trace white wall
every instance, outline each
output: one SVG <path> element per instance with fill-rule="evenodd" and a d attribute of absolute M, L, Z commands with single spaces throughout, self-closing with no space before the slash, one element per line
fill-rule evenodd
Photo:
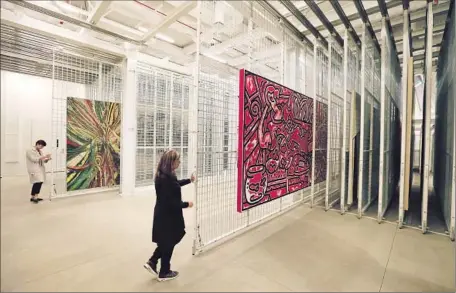
<path fill-rule="evenodd" d="M 48 143 L 48 147 L 44 151 L 51 154 L 53 140 L 51 131 L 53 102 L 52 97 L 52 90 L 53 84 L 51 79 L 16 73 L 1 70 L 1 176 L 22 176 L 27 175 L 25 163 L 25 153 L 28 148 L 31 148 L 38 139 L 43 139 Z M 55 97 L 65 99 L 69 96 L 74 97 L 84 98 L 85 92 L 85 85 L 66 82 L 58 82 L 56 85 Z M 59 109 L 60 112 L 64 111 L 65 116 L 61 115 L 62 124 L 66 123 L 66 104 L 64 109 Z M 64 136 L 60 146 L 64 145 Z M 65 136 L 65 132 L 58 135 Z M 61 156 L 66 156 L 66 153 L 62 153 Z"/>

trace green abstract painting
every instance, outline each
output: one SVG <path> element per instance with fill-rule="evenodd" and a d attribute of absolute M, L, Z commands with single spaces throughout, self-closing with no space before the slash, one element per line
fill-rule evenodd
<path fill-rule="evenodd" d="M 111 102 L 95 101 L 84 99 L 69 97 L 67 101 L 67 172 L 66 180 L 68 191 L 72 191 L 92 188 L 107 187 L 112 187 L 120 184 L 120 143 L 121 113 L 120 104 Z"/>

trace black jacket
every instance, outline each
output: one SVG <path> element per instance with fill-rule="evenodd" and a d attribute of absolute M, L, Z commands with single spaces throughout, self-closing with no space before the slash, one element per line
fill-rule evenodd
<path fill-rule="evenodd" d="M 160 245 L 175 245 L 181 241 L 185 234 L 185 224 L 182 209 L 189 207 L 189 202 L 182 202 L 181 187 L 192 182 L 190 179 L 179 180 L 173 175 L 166 175 L 164 174 L 155 179 L 155 186 L 157 198 L 154 212 L 154 216 L 152 234 L 152 241 Z"/>

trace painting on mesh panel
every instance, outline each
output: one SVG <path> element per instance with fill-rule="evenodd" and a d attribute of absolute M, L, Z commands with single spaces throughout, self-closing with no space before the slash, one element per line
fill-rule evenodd
<path fill-rule="evenodd" d="M 120 104 L 116 103 L 90 100 L 69 97 L 67 101 L 67 174 L 66 179 L 68 191 L 72 191 L 79 190 L 102 187 L 112 187 L 120 184 L 120 145 L 121 113 Z"/>
<path fill-rule="evenodd" d="M 315 145 L 315 184 L 321 183 L 326 180 L 327 170 L 327 154 L 328 132 L 328 107 L 325 103 L 317 101 L 316 104 L 316 122 Z"/>
<path fill-rule="evenodd" d="M 260 76 L 245 70 L 240 70 L 239 134 L 238 177 L 238 201 L 237 208 L 240 212 L 276 199 L 305 188 L 311 185 L 312 143 L 313 99 Z"/>

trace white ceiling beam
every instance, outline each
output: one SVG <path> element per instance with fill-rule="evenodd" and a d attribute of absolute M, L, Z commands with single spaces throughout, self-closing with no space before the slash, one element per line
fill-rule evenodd
<path fill-rule="evenodd" d="M 148 44 L 146 45 L 152 49 L 159 50 L 166 54 L 167 54 L 172 58 L 174 58 L 180 61 L 189 62 L 191 57 L 185 54 L 184 53 L 183 49 L 167 42 L 163 41 L 159 39 L 153 39 L 147 43 Z"/>
<path fill-rule="evenodd" d="M 417 39 L 413 38 L 412 43 L 413 49 L 420 48 L 424 48 L 425 46 L 425 39 L 423 35 L 423 38 Z M 442 42 L 443 33 L 442 31 L 442 34 L 437 34 L 433 35 L 433 40 L 432 42 L 434 45 Z M 398 46 L 398 53 L 402 52 L 403 48 L 402 47 L 404 46 Z M 400 42 L 402 45 L 402 39 L 401 41 L 397 43 L 397 46 Z"/>
<path fill-rule="evenodd" d="M 189 55 L 190 55 L 196 52 L 196 43 L 191 43 L 191 44 L 184 47 L 183 50 L 184 54 Z"/>
<path fill-rule="evenodd" d="M 73 44 L 82 45 L 98 50 L 121 56 L 125 56 L 125 50 L 119 46 L 109 42 L 105 41 L 86 35 L 81 36 L 76 32 L 60 27 L 51 24 L 40 20 L 35 19 L 25 15 L 19 15 L 7 10 L 2 10 L 1 24 L 2 23 L 19 28 L 42 34 L 47 36 L 56 38 L 62 41 L 68 42 Z"/>
<path fill-rule="evenodd" d="M 208 42 L 213 38 L 214 34 L 215 33 L 219 33 L 224 32 L 224 29 L 219 30 L 215 27 L 213 26 L 209 28 L 204 28 L 204 30 L 200 36 L 200 41 L 203 42 Z M 188 55 L 191 55 L 196 52 L 196 43 L 197 41 L 196 37 L 196 33 L 192 39 L 194 43 L 192 43 L 184 47 L 184 53 Z M 244 28 L 238 28 L 241 30 Z M 241 24 L 241 26 L 243 25 L 245 24 Z M 203 26 L 202 29 L 203 31 Z"/>
<path fill-rule="evenodd" d="M 412 31 L 412 37 L 415 37 L 425 35 L 426 30 L 424 27 L 423 29 L 417 30 Z M 444 33 L 443 32 L 443 31 L 445 28 L 445 24 L 441 25 L 438 25 L 433 27 L 433 34 L 435 34 L 438 32 Z M 401 35 L 395 36 L 395 39 L 398 44 L 403 42 L 403 34 Z"/>
<path fill-rule="evenodd" d="M 80 45 L 104 52 L 117 55 L 121 57 L 126 57 L 127 53 L 124 48 L 109 42 L 105 41 L 86 35 L 81 36 L 76 32 L 60 27 L 53 25 L 49 23 L 32 18 L 26 15 L 17 14 L 8 10 L 2 10 L 1 23 L 9 25 L 18 28 L 27 30 L 60 40 L 61 41 L 76 45 Z M 191 73 L 191 69 L 171 62 L 142 53 L 138 53 L 138 59 L 154 66 L 180 73 L 190 75 Z M 2 52 L 2 54 L 9 55 L 13 57 L 11 53 Z M 35 61 L 40 62 L 37 60 L 32 60 L 30 57 L 30 61 Z M 21 55 L 21 59 L 26 59 Z M 164 43 L 171 46 L 171 45 L 165 42 Z"/>
<path fill-rule="evenodd" d="M 110 1 L 105 1 L 107 0 L 103 1 L 97 1 L 96 4 L 95 8 L 91 11 L 87 20 L 89 22 L 95 25 L 99 22 L 102 17 L 107 13 L 110 6 L 112 2 Z"/>
<path fill-rule="evenodd" d="M 259 62 L 263 61 L 266 59 L 268 59 L 281 53 L 282 44 L 278 44 L 266 50 L 256 54 L 252 56 L 252 61 Z M 227 62 L 232 66 L 239 67 L 237 66 L 243 65 L 249 62 L 249 58 L 248 54 L 247 54 L 240 57 L 230 60 L 232 61 Z"/>
<path fill-rule="evenodd" d="M 102 27 L 118 33 L 123 35 L 127 34 L 131 35 L 135 38 L 143 36 L 143 32 L 139 31 L 139 30 L 122 24 L 105 18 L 100 18 L 98 25 L 98 27 Z M 177 46 L 157 39 L 154 39 L 147 44 L 156 44 L 158 48 L 164 52 L 170 55 L 171 58 L 174 58 L 180 61 L 187 62 L 189 57 L 183 53 L 183 49 Z M 34 5 L 39 5 L 47 9 L 53 9 L 47 3 L 38 1 Z M 78 36 L 84 38 L 87 34 L 80 35 Z M 57 26 L 50 25 L 54 28 Z M 69 17 L 73 16 L 67 15 Z M 87 12 L 82 10 L 80 11 Z"/>
<path fill-rule="evenodd" d="M 204 53 L 211 54 L 220 54 L 224 52 L 229 49 L 239 45 L 244 44 L 250 41 L 251 42 L 264 37 L 266 36 L 266 34 L 263 29 L 262 29 L 258 27 L 258 28 L 253 29 L 251 33 L 252 38 L 249 38 L 249 32 L 245 32 L 238 35 L 233 38 L 230 39 L 221 43 L 215 45 L 204 51 Z"/>
<path fill-rule="evenodd" d="M 421 2 L 417 1 L 417 4 L 420 3 L 420 8 L 415 9 L 412 11 L 410 11 L 410 17 L 412 29 L 414 24 L 419 21 L 425 21 L 426 17 L 426 2 L 424 1 Z M 394 31 L 398 26 L 402 30 L 403 14 L 395 16 L 390 16 L 391 20 L 390 21 Z M 433 8 L 433 13 L 434 17 L 449 10 L 449 3 L 444 2 L 439 4 L 436 8 Z M 373 25 L 374 31 L 378 31 L 381 29 L 381 25 Z M 446 18 L 446 15 L 443 17 Z"/>
<path fill-rule="evenodd" d="M 179 73 L 186 75 L 191 75 L 193 71 L 191 67 L 187 66 L 182 66 L 168 61 L 167 58 L 160 59 L 150 55 L 142 53 L 138 53 L 137 58 L 141 61 L 150 65 L 153 66 Z"/>
<path fill-rule="evenodd" d="M 187 1 L 187 2 L 183 4 L 177 8 L 171 13 L 162 20 L 158 25 L 148 32 L 145 35 L 141 41 L 146 42 L 152 38 L 160 31 L 166 28 L 167 28 L 181 17 L 189 12 L 196 7 L 197 1 Z"/>

